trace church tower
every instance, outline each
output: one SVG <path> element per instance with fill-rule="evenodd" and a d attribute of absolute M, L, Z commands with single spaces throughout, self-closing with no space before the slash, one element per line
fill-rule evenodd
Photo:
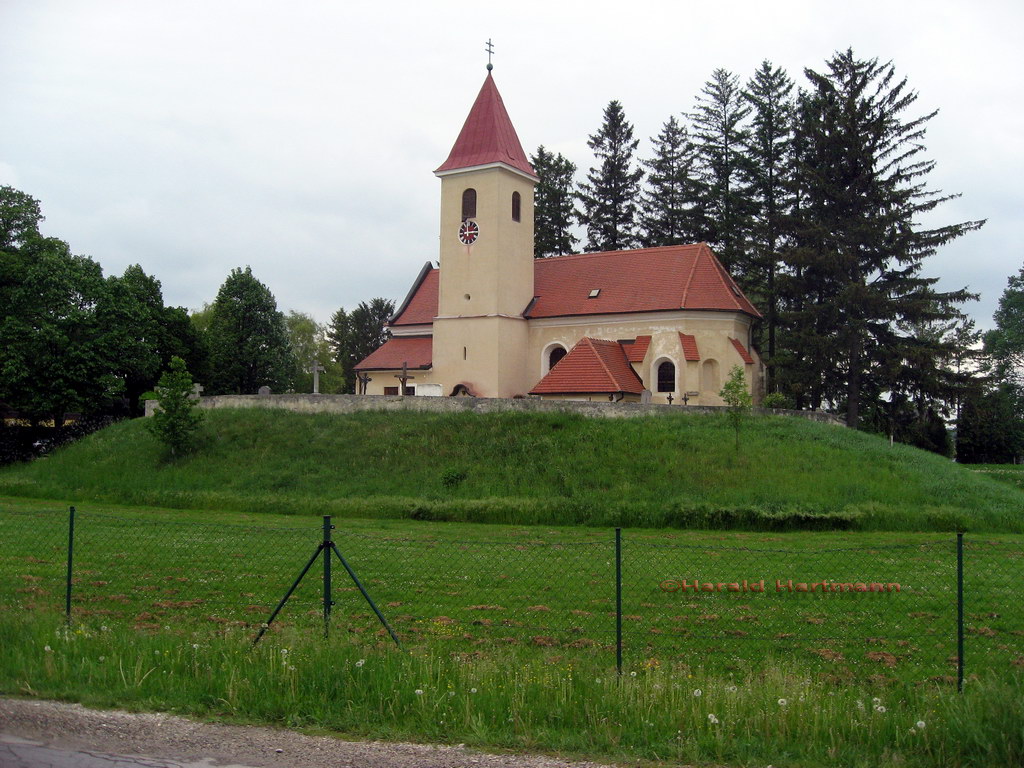
<path fill-rule="evenodd" d="M 449 396 L 461 386 L 475 396 L 506 398 L 526 393 L 534 382 L 528 380 L 533 367 L 527 359 L 528 336 L 527 321 L 522 315 L 534 296 L 534 188 L 537 178 L 524 152 L 491 75 L 490 70 L 447 160 L 434 172 L 441 179 L 440 268 L 437 317 L 433 321 L 433 375 Z"/>

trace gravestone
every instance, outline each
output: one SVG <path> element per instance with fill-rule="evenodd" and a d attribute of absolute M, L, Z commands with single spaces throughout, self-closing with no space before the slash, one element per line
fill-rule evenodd
<path fill-rule="evenodd" d="M 641 391 L 641 404 L 650 404 L 652 399 L 652 391 L 646 388 Z"/>
<path fill-rule="evenodd" d="M 271 393 L 270 386 L 264 385 L 258 388 L 258 396 L 269 396 Z"/>

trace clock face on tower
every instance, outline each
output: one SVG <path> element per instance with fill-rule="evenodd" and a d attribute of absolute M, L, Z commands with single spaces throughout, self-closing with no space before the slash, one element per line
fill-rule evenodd
<path fill-rule="evenodd" d="M 476 241 L 479 236 L 480 232 L 478 224 L 474 221 L 466 219 L 462 222 L 459 229 L 459 240 L 466 245 L 471 245 Z"/>

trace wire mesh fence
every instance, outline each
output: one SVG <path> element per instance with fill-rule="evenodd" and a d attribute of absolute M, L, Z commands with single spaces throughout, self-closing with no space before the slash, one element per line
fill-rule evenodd
<path fill-rule="evenodd" d="M 328 602 L 331 632 L 348 634 L 353 642 L 390 643 L 389 628 L 404 647 L 428 645 L 465 653 L 497 646 L 516 646 L 561 654 L 587 654 L 635 668 L 681 663 L 749 674 L 775 659 L 799 659 L 836 682 L 869 677 L 956 682 L 959 674 L 1024 668 L 1024 616 L 1013 593 L 1024 574 L 1024 546 L 1018 537 L 961 537 L 955 535 L 918 537 L 906 544 L 878 544 L 878 538 L 847 533 L 827 537 L 763 536 L 756 545 L 711 532 L 697 544 L 676 544 L 663 535 L 588 530 L 575 534 L 523 528 L 507 540 L 446 538 L 431 530 L 328 531 L 327 535 L 356 578 L 334 557 L 329 580 L 323 568 L 325 531 L 318 519 L 287 525 L 230 525 L 77 511 L 72 538 L 68 512 L 0 512 L 0 610 L 65 610 L 75 619 L 126 622 L 141 629 L 235 626 L 258 633 L 292 585 L 297 585 L 273 625 L 322 630 Z M 305 564 L 311 567 L 303 580 L 295 582 Z"/>

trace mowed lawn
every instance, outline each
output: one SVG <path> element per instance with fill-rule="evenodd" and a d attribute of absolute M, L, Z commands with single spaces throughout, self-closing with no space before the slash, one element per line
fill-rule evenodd
<path fill-rule="evenodd" d="M 956 535 L 828 532 L 771 533 L 627 529 L 622 532 L 622 631 L 626 669 L 682 662 L 695 668 L 712 667 L 745 678 L 795 654 L 821 677 L 839 681 L 870 679 L 952 682 L 956 673 Z M 393 521 L 338 520 L 332 538 L 406 648 L 438 648 L 485 654 L 509 647 L 614 662 L 616 635 L 616 572 L 614 530 Z M 117 623 L 150 632 L 220 631 L 226 626 L 256 631 L 315 552 L 323 534 L 319 519 L 83 506 L 76 515 L 72 603 L 74 619 L 88 623 Z M 967 534 L 963 552 L 968 672 L 1009 672 L 1024 666 L 1024 615 L 1008 599 L 1024 575 L 1024 536 Z M 0 508 L 0 601 L 7 610 L 63 611 L 68 512 L 42 502 L 7 500 Z M 338 559 L 333 558 L 334 631 L 370 648 L 392 642 Z M 323 567 L 317 562 L 282 613 L 275 628 L 317 634 L 322 628 Z"/>

